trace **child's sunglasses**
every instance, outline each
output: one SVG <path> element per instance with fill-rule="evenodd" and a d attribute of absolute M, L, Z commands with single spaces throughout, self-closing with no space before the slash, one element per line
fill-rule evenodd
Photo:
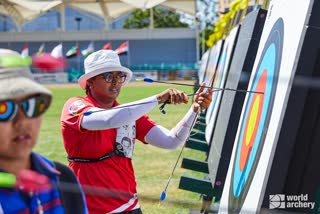
<path fill-rule="evenodd" d="M 50 104 L 51 100 L 51 97 L 47 95 L 38 94 L 19 101 L 8 100 L 0 101 L 0 122 L 4 122 L 11 121 L 16 117 L 18 110 L 19 106 L 21 108 L 24 114 L 27 118 L 34 118 L 38 117 L 44 113 L 48 108 Z"/>

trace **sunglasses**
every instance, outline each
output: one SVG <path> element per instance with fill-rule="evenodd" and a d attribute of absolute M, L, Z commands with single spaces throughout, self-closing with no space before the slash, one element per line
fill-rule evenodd
<path fill-rule="evenodd" d="M 119 73 L 119 74 L 115 76 L 111 73 L 106 72 L 108 73 L 103 73 L 102 75 L 106 82 L 110 83 L 113 82 L 114 78 L 116 81 L 116 82 L 120 83 L 124 83 L 126 81 L 127 75 L 124 73 Z"/>
<path fill-rule="evenodd" d="M 48 108 L 51 102 L 51 97 L 46 95 L 39 95 L 39 94 L 27 98 L 23 100 L 17 101 L 10 100 L 0 101 L 0 122 L 5 122 L 12 121 L 17 115 L 17 114 L 19 107 L 20 107 L 24 114 L 27 118 L 34 118 L 38 117 L 44 113 Z"/>

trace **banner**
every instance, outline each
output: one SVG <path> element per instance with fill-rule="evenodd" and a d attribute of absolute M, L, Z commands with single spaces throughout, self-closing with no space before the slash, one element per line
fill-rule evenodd
<path fill-rule="evenodd" d="M 58 73 L 33 73 L 32 75 L 34 80 L 38 82 L 38 83 L 45 84 L 65 83 L 68 83 L 68 74 L 64 72 L 60 72 Z"/>

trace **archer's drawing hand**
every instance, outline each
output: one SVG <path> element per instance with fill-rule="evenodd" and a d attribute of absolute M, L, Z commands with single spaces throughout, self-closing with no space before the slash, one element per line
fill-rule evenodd
<path fill-rule="evenodd" d="M 205 87 L 205 83 L 202 83 L 201 87 L 199 89 L 194 97 L 193 107 L 193 111 L 196 112 L 200 109 L 201 110 L 207 109 L 209 106 L 212 100 L 212 89 L 210 88 L 207 89 L 209 90 L 204 91 Z"/>
<path fill-rule="evenodd" d="M 175 104 L 188 103 L 188 97 L 186 93 L 182 91 L 178 90 L 174 88 L 170 88 L 172 89 L 168 89 L 162 92 L 157 95 L 156 95 L 159 102 L 159 104 L 166 102 L 170 104 Z"/>

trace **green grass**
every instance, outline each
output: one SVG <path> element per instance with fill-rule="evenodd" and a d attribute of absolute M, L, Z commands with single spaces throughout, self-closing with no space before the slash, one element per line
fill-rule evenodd
<path fill-rule="evenodd" d="M 135 148 L 133 159 L 140 201 L 144 214 L 173 213 L 189 213 L 190 208 L 201 208 L 201 202 L 199 199 L 199 194 L 178 189 L 179 179 L 183 174 L 192 175 L 203 179 L 203 174 L 190 171 L 181 168 L 181 158 L 178 164 L 167 190 L 167 199 L 159 205 L 159 195 L 164 189 L 178 156 L 181 147 L 176 150 L 166 150 L 147 145 L 137 142 Z M 54 95 L 53 103 L 43 119 L 39 142 L 34 150 L 54 160 L 67 163 L 60 130 L 60 116 L 63 105 L 66 100 L 73 96 L 84 96 L 84 91 L 79 88 L 53 88 L 52 91 Z M 157 107 L 148 114 L 154 121 L 161 125 L 170 129 L 180 120 L 190 107 L 190 104 L 176 105 L 166 105 L 167 114 L 162 115 Z M 158 93 L 168 88 L 167 86 L 141 86 L 123 87 L 121 94 L 119 98 L 120 103 L 125 103 L 147 97 Z M 189 157 L 201 160 L 205 160 L 205 154 L 194 150 L 185 149 L 182 155 L 182 157 Z M 180 86 L 175 88 L 183 90 L 189 94 L 193 92 L 191 87 L 186 87 Z"/>

